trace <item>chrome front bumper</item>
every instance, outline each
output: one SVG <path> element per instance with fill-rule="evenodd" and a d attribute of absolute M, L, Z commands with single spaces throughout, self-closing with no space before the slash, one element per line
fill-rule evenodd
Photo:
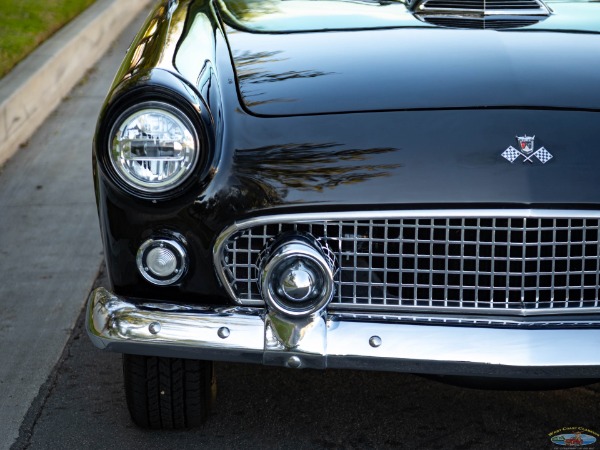
<path fill-rule="evenodd" d="M 254 308 L 218 308 L 158 303 L 135 304 L 117 296 L 101 287 L 91 292 L 87 308 L 87 331 L 94 345 L 99 348 L 124 353 L 278 365 L 296 368 L 344 368 L 452 375 L 550 379 L 569 378 L 600 378 L 600 328 L 564 329 L 527 329 L 405 324 L 350 320 L 336 315 L 292 320 Z"/>

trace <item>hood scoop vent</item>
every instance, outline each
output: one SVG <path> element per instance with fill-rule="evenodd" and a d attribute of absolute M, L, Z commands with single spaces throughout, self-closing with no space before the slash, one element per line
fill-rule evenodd
<path fill-rule="evenodd" d="M 535 24 L 545 19 L 551 14 L 551 10 L 540 0 L 415 0 L 409 4 L 412 11 L 419 20 L 439 26 L 451 28 L 492 29 L 504 29 L 519 28 Z"/>
<path fill-rule="evenodd" d="M 426 16 L 418 18 L 426 22 L 437 26 L 449 28 L 476 29 L 512 29 L 525 27 L 538 23 L 542 20 L 538 18 L 527 18 L 525 17 L 517 19 L 513 17 L 501 18 L 503 17 L 491 18 L 450 17 L 448 16 Z"/>

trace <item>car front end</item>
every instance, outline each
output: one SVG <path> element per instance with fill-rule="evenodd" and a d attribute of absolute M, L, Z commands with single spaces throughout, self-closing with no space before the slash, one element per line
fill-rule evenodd
<path fill-rule="evenodd" d="M 88 333 L 96 346 L 138 358 L 126 364 L 126 388 L 149 379 L 135 370 L 152 372 L 150 361 L 234 361 L 302 368 L 346 368 L 479 377 L 551 380 L 600 378 L 600 184 L 598 180 L 600 129 L 600 27 L 591 18 L 600 11 L 598 2 L 533 3 L 517 15 L 512 3 L 500 13 L 453 11 L 444 2 L 292 2 L 166 1 L 159 4 L 133 43 L 101 112 L 94 147 L 95 184 L 110 289 L 97 288 L 88 299 Z M 145 411 L 133 418 L 141 426 L 179 428 L 196 422 L 149 419 Z M 140 409 L 136 394 L 128 393 L 129 410 Z"/>

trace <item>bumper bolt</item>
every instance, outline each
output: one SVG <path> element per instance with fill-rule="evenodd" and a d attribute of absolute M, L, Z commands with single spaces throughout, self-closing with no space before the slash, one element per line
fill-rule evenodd
<path fill-rule="evenodd" d="M 300 367 L 301 365 L 301 359 L 297 356 L 293 356 L 289 358 L 287 362 L 287 366 L 290 368 L 294 368 L 295 369 Z"/>
<path fill-rule="evenodd" d="M 218 335 L 221 339 L 225 339 L 229 337 L 230 335 L 230 330 L 226 327 L 223 327 L 219 328 L 217 333 Z"/>
<path fill-rule="evenodd" d="M 160 323 L 156 322 L 152 322 L 149 326 L 149 330 L 151 334 L 155 335 L 159 333 L 161 331 L 161 327 Z"/>
<path fill-rule="evenodd" d="M 382 345 L 382 339 L 378 336 L 373 336 L 369 339 L 369 343 L 371 347 L 376 348 Z"/>

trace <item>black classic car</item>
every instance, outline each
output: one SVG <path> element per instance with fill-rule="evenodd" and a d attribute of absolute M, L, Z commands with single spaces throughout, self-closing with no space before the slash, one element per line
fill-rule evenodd
<path fill-rule="evenodd" d="M 130 47 L 100 113 L 93 153 L 94 179 L 110 289 L 97 288 L 88 299 L 87 330 L 96 347 L 123 353 L 126 397 L 134 422 L 146 428 L 182 428 L 204 422 L 215 390 L 212 361 L 234 361 L 302 368 L 349 368 L 464 377 L 522 380 L 597 380 L 600 376 L 600 4 L 596 1 L 484 0 L 345 1 L 341 0 L 165 0 L 158 3 Z"/>

